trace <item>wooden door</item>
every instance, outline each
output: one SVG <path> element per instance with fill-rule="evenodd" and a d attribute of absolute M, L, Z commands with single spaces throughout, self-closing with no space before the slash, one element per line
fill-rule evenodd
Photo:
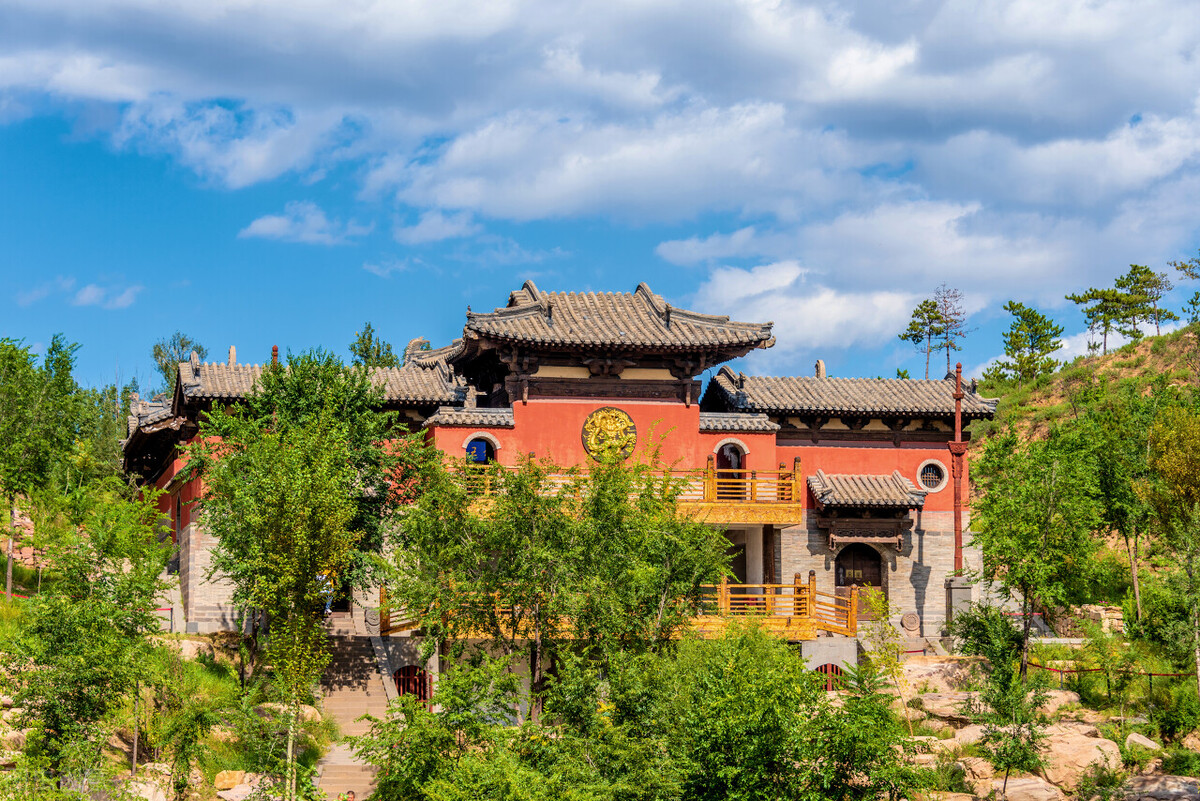
<path fill-rule="evenodd" d="M 872 547 L 862 543 L 855 543 L 842 548 L 835 560 L 835 592 L 838 597 L 849 598 L 851 586 L 859 586 L 858 616 L 860 620 L 874 620 L 862 597 L 867 593 L 883 591 L 883 569 L 881 555 Z"/>

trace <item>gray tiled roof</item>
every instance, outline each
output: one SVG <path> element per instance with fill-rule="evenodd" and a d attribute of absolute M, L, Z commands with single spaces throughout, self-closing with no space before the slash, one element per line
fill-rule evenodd
<path fill-rule="evenodd" d="M 711 383 L 708 392 L 720 392 L 726 406 L 737 411 L 804 414 L 811 413 L 838 415 L 891 415 L 902 414 L 952 417 L 954 413 L 954 380 L 940 380 L 745 376 L 723 366 Z M 994 416 L 997 402 L 964 389 L 963 419 L 989 419 Z"/>
<path fill-rule="evenodd" d="M 421 358 L 399 368 L 372 368 L 372 380 L 383 388 L 385 402 L 392 403 L 413 403 L 428 404 L 461 402 L 466 390 L 465 381 L 454 373 L 440 356 L 440 351 L 422 352 Z M 242 398 L 249 394 L 262 375 L 263 366 L 255 364 L 202 363 L 189 361 L 180 363 L 179 371 L 184 397 L 190 400 L 225 400 Z"/>
<path fill-rule="evenodd" d="M 460 408 L 442 406 L 424 422 L 424 426 L 493 427 L 513 428 L 514 424 L 513 412 L 511 408 Z"/>
<path fill-rule="evenodd" d="M 148 401 L 135 396 L 131 399 L 130 408 L 130 413 L 127 420 L 127 436 L 132 435 L 137 429 L 150 426 L 173 418 L 171 399 L 165 395 L 158 395 Z"/>
<path fill-rule="evenodd" d="M 889 475 L 827 474 L 818 469 L 817 474 L 808 478 L 809 486 L 820 507 L 886 508 L 897 509 L 922 508 L 927 493 L 901 474 L 898 470 Z"/>
<path fill-rule="evenodd" d="M 756 414 L 717 412 L 700 412 L 699 430 L 706 432 L 775 432 L 781 427 L 771 420 L 764 414 Z"/>
<path fill-rule="evenodd" d="M 509 341 L 578 347 L 590 347 L 619 345 L 637 349 L 692 350 L 700 347 L 745 350 L 773 345 L 772 323 L 762 324 L 730 321 L 727 316 L 709 315 L 672 307 L 643 283 L 632 293 L 579 293 L 541 292 L 530 280 L 521 289 L 511 293 L 508 306 L 489 313 L 467 313 L 466 334 Z"/>

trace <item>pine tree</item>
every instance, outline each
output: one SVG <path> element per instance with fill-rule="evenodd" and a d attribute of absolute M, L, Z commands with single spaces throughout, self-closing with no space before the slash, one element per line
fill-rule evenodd
<path fill-rule="evenodd" d="M 1128 328 L 1135 340 L 1143 335 L 1138 328 L 1138 322 L 1154 323 L 1156 336 L 1160 334 L 1161 323 L 1180 319 L 1176 314 L 1159 306 L 1160 300 L 1174 287 L 1165 273 L 1154 273 L 1148 266 L 1131 264 L 1128 272 L 1116 280 L 1116 288 L 1124 294 L 1125 305 L 1124 314 Z"/>
<path fill-rule="evenodd" d="M 1059 363 L 1050 355 L 1062 347 L 1061 335 L 1065 329 L 1035 309 L 1015 301 L 1009 301 L 1003 308 L 1014 316 L 1009 329 L 1003 336 L 1007 360 L 1000 361 L 985 377 L 1006 380 L 1015 380 L 1019 389 L 1024 383 L 1033 381 L 1039 376 L 1053 371 Z"/>
<path fill-rule="evenodd" d="M 1066 299 L 1084 307 L 1083 312 L 1088 325 L 1089 332 L 1094 335 L 1099 333 L 1102 340 L 1102 354 L 1107 354 L 1107 342 L 1109 335 L 1116 327 L 1123 307 L 1123 303 L 1120 293 L 1113 289 L 1089 288 L 1085 293 L 1067 295 Z"/>
<path fill-rule="evenodd" d="M 929 378 L 930 355 L 935 348 L 934 342 L 941 337 L 944 323 L 938 310 L 937 303 L 932 299 L 925 299 L 914 308 L 908 328 L 897 337 L 903 341 L 907 341 L 914 345 L 918 352 L 925 354 L 925 379 Z"/>

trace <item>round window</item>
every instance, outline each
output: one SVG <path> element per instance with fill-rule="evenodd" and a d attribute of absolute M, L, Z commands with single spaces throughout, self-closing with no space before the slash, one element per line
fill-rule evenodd
<path fill-rule="evenodd" d="M 939 462 L 931 460 L 923 463 L 919 469 L 919 478 L 921 486 L 928 491 L 935 492 L 943 488 L 946 482 L 946 468 Z"/>

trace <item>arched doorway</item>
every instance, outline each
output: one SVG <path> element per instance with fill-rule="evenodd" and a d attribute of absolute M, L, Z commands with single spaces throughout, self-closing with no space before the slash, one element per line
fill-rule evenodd
<path fill-rule="evenodd" d="M 745 478 L 747 474 L 745 469 L 746 453 L 737 443 L 727 442 L 717 450 L 715 459 L 716 479 L 716 495 L 719 500 L 735 500 L 744 498 L 746 494 Z"/>
<path fill-rule="evenodd" d="M 468 461 L 474 464 L 487 464 L 495 461 L 495 445 L 489 440 L 482 437 L 476 437 L 468 442 L 465 449 Z"/>
<path fill-rule="evenodd" d="M 881 554 L 874 548 L 864 543 L 853 543 L 843 548 L 834 559 L 836 596 L 849 598 L 851 586 L 858 586 L 860 590 L 860 599 L 858 607 L 859 620 L 875 619 L 862 601 L 862 595 L 867 592 L 883 592 L 883 566 Z"/>
<path fill-rule="evenodd" d="M 428 701 L 431 693 L 429 677 L 427 672 L 415 665 L 410 665 L 399 668 L 392 674 L 395 682 L 398 695 L 403 696 L 409 695 L 414 696 L 420 701 Z"/>

